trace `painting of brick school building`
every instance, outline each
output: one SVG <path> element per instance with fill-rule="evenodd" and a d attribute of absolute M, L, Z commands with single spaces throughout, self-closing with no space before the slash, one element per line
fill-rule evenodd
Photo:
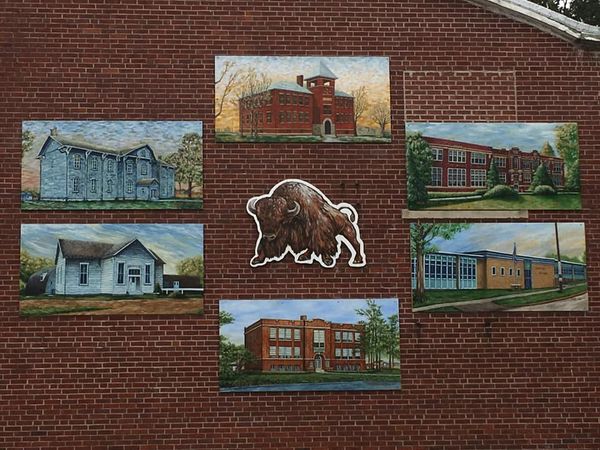
<path fill-rule="evenodd" d="M 217 140 L 221 142 L 241 141 L 362 142 L 390 142 L 390 131 L 389 71 L 387 58 L 340 57 L 336 58 L 296 57 L 223 57 L 216 58 L 216 110 Z"/>
<path fill-rule="evenodd" d="M 540 209 L 581 209 L 578 126 L 574 123 L 426 123 L 413 122 L 407 123 L 408 199 L 410 209 L 466 210 L 507 209 L 531 210 Z"/>
<path fill-rule="evenodd" d="M 177 125 L 163 125 L 165 135 L 147 136 L 152 132 L 158 134 L 161 130 L 161 123 L 127 122 L 56 122 L 48 130 L 41 130 L 38 123 L 24 123 L 24 175 L 22 201 L 25 209 L 60 209 L 163 208 L 167 209 L 195 207 L 201 206 L 201 140 L 199 123 L 192 127 L 186 122 L 178 132 Z M 180 142 L 166 142 L 169 135 L 174 137 L 179 135 Z M 26 185 L 34 179 L 37 185 L 27 189 Z M 32 160 L 34 152 L 38 170 L 34 174 L 35 166 Z M 184 134 L 182 130 L 194 128 L 195 132 Z M 135 131 L 146 134 L 134 136 Z"/>
<path fill-rule="evenodd" d="M 418 311 L 448 311 L 537 310 L 587 310 L 587 272 L 584 227 L 583 223 L 528 223 L 480 224 L 411 224 L 413 310 Z"/>

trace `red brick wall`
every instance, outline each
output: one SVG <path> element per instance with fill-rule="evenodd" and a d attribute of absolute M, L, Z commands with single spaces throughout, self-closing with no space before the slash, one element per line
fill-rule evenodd
<path fill-rule="evenodd" d="M 361 1 L 138 1 L 41 0 L 4 3 L 1 13 L 2 99 L 0 103 L 0 220 L 2 224 L 0 262 L 0 448 L 121 449 L 536 449 L 600 449 L 599 332 L 600 188 L 596 180 L 600 172 L 600 59 L 544 33 L 485 11 L 461 0 Z M 580 212 L 533 212 L 529 221 L 575 220 L 586 222 L 590 289 L 589 313 L 419 314 L 411 313 L 408 222 L 400 217 L 406 203 L 403 120 L 476 120 L 577 121 L 580 125 L 584 209 Z M 19 223 L 124 222 L 206 223 L 206 316 L 18 318 Z M 400 297 L 402 391 L 390 392 L 218 394 L 218 299 L 223 298 L 345 298 Z M 21 212 L 19 207 L 20 125 L 24 119 L 205 119 L 205 207 L 204 211 Z M 216 54 L 305 55 L 373 55 L 390 56 L 393 145 L 214 144 L 213 63 Z M 286 177 L 302 178 L 321 188 L 334 202 L 347 201 L 357 205 L 368 261 L 364 269 L 349 268 L 341 258 L 336 269 L 281 263 L 250 269 L 256 234 L 254 223 L 245 212 L 246 201 Z"/>

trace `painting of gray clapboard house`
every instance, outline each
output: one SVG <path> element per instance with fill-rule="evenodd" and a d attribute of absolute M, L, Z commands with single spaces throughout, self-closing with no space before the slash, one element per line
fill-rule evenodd
<path fill-rule="evenodd" d="M 59 135 L 57 129 L 53 128 L 36 157 L 40 160 L 40 200 L 65 200 L 70 201 L 101 200 L 152 200 L 175 198 L 175 166 L 159 160 L 151 146 L 146 144 L 137 147 L 119 150 L 101 147 L 91 143 L 76 141 Z"/>

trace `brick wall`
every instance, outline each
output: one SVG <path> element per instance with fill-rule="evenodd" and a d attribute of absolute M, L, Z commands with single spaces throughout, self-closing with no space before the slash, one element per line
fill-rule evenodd
<path fill-rule="evenodd" d="M 457 0 L 363 1 L 148 1 L 26 0 L 2 5 L 0 21 L 2 99 L 0 103 L 0 223 L 0 448 L 5 449 L 411 449 L 600 449 L 599 335 L 600 191 L 596 180 L 600 174 L 600 59 L 546 34 Z M 590 292 L 589 313 L 415 314 L 411 312 L 407 221 L 400 217 L 406 203 L 406 171 L 403 156 L 403 120 L 471 120 L 576 121 L 580 124 L 583 211 L 534 212 L 529 221 L 575 220 L 586 222 Z M 19 224 L 24 223 L 205 222 L 206 316 L 52 317 L 37 320 L 18 317 Z M 402 391 L 390 392 L 218 394 L 218 299 L 400 297 Z M 32 119 L 92 119 L 203 120 L 205 124 L 205 207 L 203 211 L 20 212 L 20 121 Z M 390 56 L 393 145 L 290 145 L 214 144 L 213 95 L 214 56 L 218 54 Z M 339 265 L 334 269 L 281 263 L 250 269 L 257 230 L 244 208 L 247 198 L 264 193 L 285 177 L 301 178 L 316 185 L 333 200 L 356 204 L 369 265 L 361 270 Z"/>

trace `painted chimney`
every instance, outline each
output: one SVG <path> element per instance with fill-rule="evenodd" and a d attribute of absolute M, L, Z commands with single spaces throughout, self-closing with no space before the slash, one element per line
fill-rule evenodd
<path fill-rule="evenodd" d="M 54 128 L 51 128 L 50 132 L 50 136 L 56 136 L 58 135 L 58 131 L 57 127 L 52 127 Z"/>
<path fill-rule="evenodd" d="M 307 316 L 305 315 L 301 315 L 300 318 L 300 320 L 304 320 L 305 322 L 307 320 Z M 301 75 L 300 77 L 302 77 Z"/>
<path fill-rule="evenodd" d="M 303 86 L 304 84 L 304 82 L 303 75 L 299 75 L 296 77 L 296 81 L 298 85 Z"/>

